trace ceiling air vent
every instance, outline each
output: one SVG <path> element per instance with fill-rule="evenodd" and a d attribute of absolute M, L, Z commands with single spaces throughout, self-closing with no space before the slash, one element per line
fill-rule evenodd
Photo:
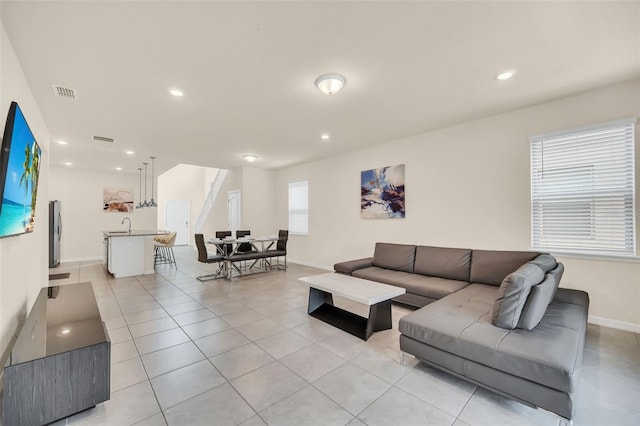
<path fill-rule="evenodd" d="M 115 141 L 113 140 L 115 139 L 106 137 L 98 136 L 93 136 L 93 140 L 97 142 L 105 142 L 112 143 Z"/>
<path fill-rule="evenodd" d="M 71 100 L 77 100 L 78 98 L 75 90 L 70 88 L 58 85 L 52 85 L 53 89 L 56 96 L 59 97 Z"/>

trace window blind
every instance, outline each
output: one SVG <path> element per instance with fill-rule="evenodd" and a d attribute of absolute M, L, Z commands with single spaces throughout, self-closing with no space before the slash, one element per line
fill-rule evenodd
<path fill-rule="evenodd" d="M 632 118 L 554 134 L 531 137 L 531 201 L 532 245 L 534 249 L 563 252 L 614 255 L 635 255 L 634 125 L 637 119 Z"/>
<path fill-rule="evenodd" d="M 308 235 L 308 181 L 301 181 L 299 182 L 293 182 L 289 183 L 289 232 L 292 234 L 299 234 Z"/>

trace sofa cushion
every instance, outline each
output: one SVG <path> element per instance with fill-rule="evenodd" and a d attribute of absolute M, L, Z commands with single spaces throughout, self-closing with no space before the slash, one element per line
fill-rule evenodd
<path fill-rule="evenodd" d="M 373 265 L 382 268 L 406 272 L 413 273 L 416 245 L 409 245 L 385 243 L 377 242 L 375 248 L 373 260 Z"/>
<path fill-rule="evenodd" d="M 500 286 L 505 277 L 525 263 L 537 257 L 540 253 L 536 252 L 506 251 L 472 250 L 472 255 L 470 275 L 470 282 Z"/>
<path fill-rule="evenodd" d="M 425 246 L 417 246 L 416 251 L 414 269 L 413 273 L 431 276 L 469 282 L 471 259 L 471 249 L 446 248 Z"/>
<path fill-rule="evenodd" d="M 564 267 L 562 263 L 558 263 L 556 268 L 548 273 L 542 283 L 532 287 L 529 295 L 521 313 L 517 328 L 531 330 L 536 327 L 543 317 L 546 311 L 548 306 L 555 296 L 559 283 L 564 271 Z"/>
<path fill-rule="evenodd" d="M 468 282 L 445 279 L 437 277 L 432 277 L 375 267 L 360 269 L 353 272 L 353 276 L 370 280 L 398 286 L 406 289 L 408 293 L 426 297 L 433 299 L 439 299 L 457 291 L 469 285 Z"/>
<path fill-rule="evenodd" d="M 517 327 L 520 316 L 530 292 L 531 287 L 541 283 L 545 277 L 545 273 L 538 265 L 528 262 L 507 276 L 503 281 L 498 290 L 497 296 L 492 309 L 492 323 L 500 328 L 513 329 Z"/>
<path fill-rule="evenodd" d="M 447 297 L 402 317 L 399 323 L 399 330 L 403 335 L 441 350 L 510 374 L 565 392 L 571 392 L 577 389 L 580 364 L 579 359 L 585 334 L 588 299 L 581 291 L 560 289 L 556 298 L 549 306 L 540 324 L 531 331 L 518 329 L 508 330 L 496 327 L 491 323 L 493 303 L 497 295 L 498 287 L 488 285 L 472 284 Z M 570 299 L 566 292 L 581 293 L 572 299 L 576 303 L 564 303 L 560 301 Z"/>

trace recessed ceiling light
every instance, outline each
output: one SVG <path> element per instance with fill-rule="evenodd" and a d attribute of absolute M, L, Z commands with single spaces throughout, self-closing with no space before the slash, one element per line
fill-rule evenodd
<path fill-rule="evenodd" d="M 258 157 L 256 155 L 248 154 L 247 155 L 243 155 L 243 158 L 248 162 L 254 162 L 256 161 Z"/>
<path fill-rule="evenodd" d="M 71 166 L 74 164 L 71 162 L 65 162 L 64 165 L 67 166 Z"/>
<path fill-rule="evenodd" d="M 322 134 L 321 136 L 321 139 L 326 140 L 330 139 L 330 135 L 325 133 L 326 134 Z"/>
<path fill-rule="evenodd" d="M 321 76 L 316 80 L 315 84 L 319 90 L 328 95 L 333 95 L 342 89 L 346 83 L 346 79 L 342 76 L 337 74 L 327 74 Z"/>
<path fill-rule="evenodd" d="M 122 167 L 116 167 L 115 170 L 120 171 L 122 170 Z"/>
<path fill-rule="evenodd" d="M 63 145 L 67 145 L 68 143 L 68 142 L 63 140 L 60 140 L 56 141 L 58 144 Z"/>
<path fill-rule="evenodd" d="M 173 88 L 171 88 L 170 90 L 169 88 L 169 93 L 174 96 L 176 97 L 180 97 L 184 96 L 184 94 L 181 90 Z"/>
<path fill-rule="evenodd" d="M 515 74 L 516 73 L 515 70 L 507 70 L 500 73 L 496 76 L 496 79 L 501 80 L 506 80 L 512 78 Z"/>
<path fill-rule="evenodd" d="M 134 155 L 135 153 L 134 151 L 128 150 L 124 152 L 128 155 Z"/>

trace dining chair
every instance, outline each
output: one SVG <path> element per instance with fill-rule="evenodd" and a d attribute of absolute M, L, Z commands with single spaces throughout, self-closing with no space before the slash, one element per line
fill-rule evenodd
<path fill-rule="evenodd" d="M 282 269 L 287 270 L 287 262 L 286 258 L 287 254 L 288 230 L 279 230 L 278 236 L 278 240 L 276 245 L 276 249 L 267 251 L 271 257 L 276 257 L 276 265 L 271 264 L 271 268 Z M 284 256 L 284 264 L 280 264 L 279 259 Z"/>
<path fill-rule="evenodd" d="M 237 252 L 242 253 L 252 252 L 256 251 L 252 245 L 251 243 L 240 243 L 237 249 Z M 240 238 L 250 236 L 251 232 L 248 230 L 237 230 L 236 233 L 236 238 Z"/>
<path fill-rule="evenodd" d="M 229 255 L 233 252 L 233 248 L 232 244 L 217 244 L 218 249 L 218 253 L 224 253 L 224 255 Z M 226 237 L 231 237 L 233 232 L 229 231 L 216 231 L 215 234 L 215 238 L 219 239 L 223 239 Z"/>
<path fill-rule="evenodd" d="M 208 253 L 205 243 L 203 234 L 195 234 L 195 240 L 196 246 L 198 253 L 198 261 L 204 263 L 210 264 L 211 263 L 218 263 L 218 268 L 214 274 L 210 274 L 195 277 L 200 281 L 205 281 L 219 278 L 220 274 L 224 277 L 225 264 L 224 266 L 225 257 L 224 255 L 218 254 L 212 255 Z"/>
<path fill-rule="evenodd" d="M 251 243 L 240 243 L 237 247 L 235 251 L 236 254 L 241 254 L 256 253 L 256 251 Z M 236 239 L 246 237 L 251 235 L 250 230 L 236 230 Z M 243 268 L 246 269 L 246 261 L 242 262 Z M 251 266 L 253 266 L 256 264 L 257 260 L 255 260 Z"/>

